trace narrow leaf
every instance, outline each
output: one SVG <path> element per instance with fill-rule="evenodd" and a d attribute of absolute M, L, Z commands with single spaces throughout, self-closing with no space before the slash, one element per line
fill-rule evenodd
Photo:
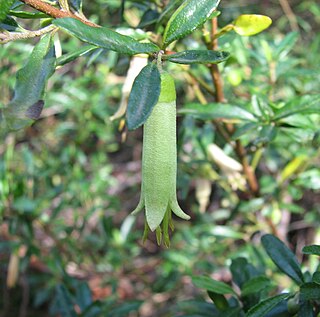
<path fill-rule="evenodd" d="M 11 7 L 14 2 L 14 0 L 0 0 L 0 22 L 2 22 L 6 17 Z"/>
<path fill-rule="evenodd" d="M 146 121 L 157 102 L 160 94 L 160 89 L 161 83 L 160 74 L 157 67 L 155 63 L 150 63 L 142 69 L 142 70 L 136 78 L 133 84 L 131 92 L 129 96 L 127 112 L 126 118 L 129 131 L 135 129 L 142 125 Z"/>
<path fill-rule="evenodd" d="M 320 245 L 311 245 L 303 247 L 302 252 L 305 254 L 317 255 L 320 256 Z"/>
<path fill-rule="evenodd" d="M 298 313 L 298 317 L 313 317 L 315 316 L 313 310 L 313 306 L 309 301 L 305 301 L 305 302 L 300 303 L 300 307 Z"/>
<path fill-rule="evenodd" d="M 193 276 L 192 279 L 193 284 L 199 288 L 202 288 L 208 291 L 223 295 L 226 294 L 235 294 L 234 290 L 227 284 L 226 283 L 214 280 L 212 278 L 205 276 Z"/>
<path fill-rule="evenodd" d="M 274 236 L 269 234 L 263 236 L 261 240 L 264 248 L 272 260 L 277 266 L 280 270 L 290 277 L 299 285 L 303 283 L 304 279 L 303 275 L 301 271 L 300 266 L 294 254 L 284 243 Z"/>
<path fill-rule="evenodd" d="M 267 299 L 262 301 L 258 304 L 251 308 L 246 315 L 246 317 L 265 317 L 266 313 L 268 312 L 277 305 L 281 302 L 289 297 L 291 295 L 288 293 L 286 294 L 281 294 Z"/>
<path fill-rule="evenodd" d="M 318 283 L 310 282 L 308 283 L 304 283 L 300 288 L 300 299 L 304 301 L 307 300 L 319 300 L 320 298 L 320 286 Z"/>
<path fill-rule="evenodd" d="M 35 120 L 39 118 L 43 105 L 43 99 L 45 87 L 48 80 L 53 73 L 55 68 L 55 54 L 51 35 L 45 35 L 38 43 L 33 50 L 26 65 L 22 69 L 18 71 L 14 97 L 12 100 L 3 111 L 4 128 L 10 130 L 16 130 L 29 125 Z"/>
<path fill-rule="evenodd" d="M 249 36 L 257 34 L 268 28 L 271 25 L 272 21 L 269 17 L 264 15 L 248 14 L 243 14 L 245 15 L 240 15 L 234 22 L 234 31 L 240 35 L 245 36 Z"/>
<path fill-rule="evenodd" d="M 173 14 L 168 22 L 164 32 L 163 41 L 163 48 L 167 47 L 170 43 L 181 38 L 182 38 L 191 33 L 196 29 L 201 26 L 210 18 L 212 14 L 219 4 L 220 0 L 185 0 L 180 6 Z"/>
<path fill-rule="evenodd" d="M 180 64 L 194 64 L 198 63 L 207 64 L 216 64 L 225 61 L 229 58 L 230 54 L 229 52 L 221 51 L 198 50 L 186 50 L 188 51 L 184 51 L 177 53 L 173 54 L 164 56 L 164 59 L 169 61 L 172 62 Z"/>
<path fill-rule="evenodd" d="M 69 33 L 77 37 L 81 40 L 102 48 L 115 51 L 122 54 L 133 55 L 143 53 L 153 53 L 159 51 L 159 47 L 154 44 L 150 43 L 141 43 L 131 37 L 123 35 L 112 30 L 104 27 L 95 27 L 89 26 L 76 19 L 70 18 L 64 18 L 53 21 L 54 24 L 64 29 Z"/>
<path fill-rule="evenodd" d="M 179 110 L 179 114 L 186 114 L 194 116 L 198 118 L 206 120 L 217 119 L 236 119 L 246 121 L 256 121 L 256 118 L 249 112 L 240 107 L 228 104 L 216 103 L 210 103 L 206 105 L 196 104 L 188 104 L 183 108 Z"/>
<path fill-rule="evenodd" d="M 274 120 L 279 120 L 286 117 L 290 116 L 294 114 L 301 113 L 305 114 L 312 113 L 316 113 L 320 114 L 320 94 L 316 94 L 314 95 L 307 95 L 300 97 L 298 97 L 284 105 L 283 107 L 276 111 L 275 115 Z"/>
<path fill-rule="evenodd" d="M 92 45 L 87 45 L 73 52 L 63 55 L 57 59 L 57 66 L 61 66 L 66 64 L 72 61 L 81 56 L 85 55 L 90 52 L 97 49 L 99 47 Z"/>

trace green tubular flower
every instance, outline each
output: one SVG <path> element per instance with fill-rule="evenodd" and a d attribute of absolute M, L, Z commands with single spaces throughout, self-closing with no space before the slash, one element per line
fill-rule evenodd
<path fill-rule="evenodd" d="M 144 125 L 143 140 L 142 169 L 142 175 L 141 194 L 139 204 L 133 212 L 134 215 L 144 208 L 146 213 L 146 221 L 144 237 L 145 239 L 149 230 L 154 231 L 155 229 L 159 245 L 162 239 L 162 234 L 165 245 L 169 246 L 169 227 L 173 230 L 171 215 L 171 210 L 176 216 L 187 220 L 191 218 L 183 212 L 178 203 L 176 195 L 177 160 L 176 137 L 176 98 L 175 87 L 173 79 L 168 73 L 163 72 L 161 75 L 161 87 L 159 99 L 151 114 Z"/>

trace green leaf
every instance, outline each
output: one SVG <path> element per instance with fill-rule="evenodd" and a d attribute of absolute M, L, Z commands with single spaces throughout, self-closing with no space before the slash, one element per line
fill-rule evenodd
<path fill-rule="evenodd" d="M 308 283 L 304 283 L 300 288 L 300 299 L 304 301 L 305 300 L 319 300 L 320 298 L 320 286 L 318 283 L 310 282 Z"/>
<path fill-rule="evenodd" d="M 256 118 L 249 112 L 240 107 L 228 104 L 216 103 L 210 103 L 205 105 L 197 104 L 188 104 L 183 108 L 179 110 L 179 114 L 186 114 L 194 116 L 205 120 L 220 119 L 236 119 L 246 121 L 256 121 Z"/>
<path fill-rule="evenodd" d="M 26 64 L 17 74 L 14 97 L 10 103 L 2 111 L 2 119 L 4 122 L 2 126 L 5 130 L 16 130 L 28 126 L 39 117 L 44 103 L 42 99 L 44 95 L 44 91 L 48 80 L 55 70 L 55 55 L 52 37 L 51 35 L 45 35 L 34 48 Z"/>
<path fill-rule="evenodd" d="M 158 100 L 160 93 L 160 89 L 161 83 L 160 74 L 157 67 L 155 63 L 151 63 L 144 67 L 135 80 L 128 100 L 128 105 L 126 117 L 128 127 L 129 131 L 135 129 L 144 124 Z"/>
<path fill-rule="evenodd" d="M 315 316 L 313 310 L 313 306 L 309 301 L 305 301 L 305 302 L 300 303 L 300 307 L 298 313 L 298 317 L 313 317 Z"/>
<path fill-rule="evenodd" d="M 224 311 L 229 308 L 229 305 L 227 300 L 224 295 L 216 293 L 217 292 L 208 291 L 208 295 L 214 303 L 218 310 L 223 311 Z"/>
<path fill-rule="evenodd" d="M 186 50 L 188 51 L 184 51 L 177 53 L 169 55 L 165 55 L 164 54 L 163 59 L 172 62 L 180 64 L 194 64 L 198 63 L 207 64 L 216 64 L 225 61 L 229 58 L 230 54 L 229 52 L 221 51 L 198 50 Z"/>
<path fill-rule="evenodd" d="M 316 273 L 315 271 L 312 277 L 312 282 L 319 284 L 320 284 L 320 271 L 316 271 Z"/>
<path fill-rule="evenodd" d="M 14 2 L 14 0 L 0 0 L 0 22 L 2 22 L 6 17 L 11 7 Z"/>
<path fill-rule="evenodd" d="M 56 302 L 58 311 L 62 316 L 69 317 L 75 317 L 78 315 L 77 314 L 74 309 L 74 300 L 71 295 L 69 291 L 67 289 L 63 284 L 60 284 L 56 286 Z"/>
<path fill-rule="evenodd" d="M 160 50 L 160 48 L 154 44 L 150 43 L 141 43 L 131 37 L 123 35 L 112 30 L 104 27 L 95 27 L 89 26 L 76 19 L 70 18 L 64 18 L 53 21 L 53 25 L 54 24 L 64 29 L 69 33 L 77 37 L 81 40 L 102 48 L 115 51 L 122 54 L 133 55 L 143 53 L 154 53 Z"/>
<path fill-rule="evenodd" d="M 246 296 L 259 293 L 260 291 L 269 287 L 270 285 L 270 279 L 265 276 L 256 276 L 258 277 L 254 277 L 243 284 L 241 291 L 241 296 Z"/>
<path fill-rule="evenodd" d="M 274 236 L 270 234 L 266 234 L 261 239 L 263 246 L 270 257 L 280 270 L 290 277 L 299 285 L 304 282 L 304 278 L 300 268 L 300 266 L 294 254 L 284 243 Z"/>
<path fill-rule="evenodd" d="M 87 45 L 73 52 L 63 55 L 57 59 L 57 66 L 61 66 L 66 64 L 74 60 L 79 57 L 84 55 L 94 50 L 98 49 L 98 47 L 93 45 Z"/>
<path fill-rule="evenodd" d="M 246 315 L 246 317 L 265 317 L 265 314 L 280 303 L 281 302 L 291 296 L 288 292 L 287 294 L 281 294 L 267 299 L 262 301 L 258 304 L 251 308 Z"/>
<path fill-rule="evenodd" d="M 44 13 L 40 12 L 36 12 L 20 11 L 10 10 L 9 12 L 11 16 L 13 16 L 24 19 L 34 19 L 49 18 L 50 16 Z"/>
<path fill-rule="evenodd" d="M 199 288 L 202 288 L 208 291 L 223 295 L 226 294 L 231 294 L 236 295 L 233 289 L 227 284 L 226 283 L 214 280 L 212 278 L 205 276 L 192 276 L 192 281 L 195 286 Z"/>
<path fill-rule="evenodd" d="M 300 97 L 298 97 L 289 102 L 275 112 L 274 120 L 279 120 L 286 117 L 299 113 L 307 114 L 312 113 L 316 113 L 320 114 L 320 94 L 316 94 L 314 95 L 307 95 Z"/>
<path fill-rule="evenodd" d="M 185 0 L 180 6 L 173 14 L 168 22 L 164 32 L 163 39 L 163 48 L 167 47 L 170 43 L 174 41 L 182 38 L 191 33 L 196 29 L 202 25 L 210 18 L 212 14 L 219 4 L 220 0 Z"/>
<path fill-rule="evenodd" d="M 233 23 L 234 27 L 234 31 L 240 35 L 245 36 L 249 36 L 257 34 L 261 32 L 267 28 L 271 25 L 272 21 L 269 17 L 264 15 L 248 14 L 243 14 L 245 15 L 240 15 Z"/>
<path fill-rule="evenodd" d="M 305 254 L 317 255 L 320 256 L 320 245 L 311 245 L 303 247 L 302 252 Z"/>

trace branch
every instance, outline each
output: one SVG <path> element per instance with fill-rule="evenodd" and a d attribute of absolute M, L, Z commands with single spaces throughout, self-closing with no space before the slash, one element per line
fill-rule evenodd
<path fill-rule="evenodd" d="M 0 44 L 4 44 L 9 42 L 17 40 L 33 38 L 36 37 L 41 36 L 54 30 L 58 29 L 59 28 L 53 25 L 50 25 L 46 27 L 39 30 L 33 31 L 28 31 L 21 33 L 6 32 L 0 33 Z"/>
<path fill-rule="evenodd" d="M 236 143 L 234 149 L 236 153 L 242 164 L 244 173 L 246 176 L 250 192 L 253 196 L 257 196 L 259 191 L 259 186 L 253 169 L 250 165 L 248 161 L 247 154 L 245 149 L 239 140 L 236 140 Z M 217 64 L 213 64 L 210 68 L 211 70 L 211 74 L 215 88 L 215 98 L 216 102 L 223 103 L 225 100 L 223 89 L 223 83 L 221 75 Z M 217 18 L 213 18 L 211 26 L 211 45 L 210 49 L 214 50 L 218 50 L 218 42 L 215 36 L 218 31 Z M 234 126 L 231 124 L 227 124 L 226 127 L 231 136 L 234 132 Z"/>
<path fill-rule="evenodd" d="M 48 15 L 54 18 L 62 18 L 69 17 L 77 19 L 86 24 L 90 26 L 96 27 L 100 26 L 90 21 L 85 18 L 82 18 L 70 12 L 63 11 L 51 5 L 40 0 L 21 0 L 21 1 L 37 10 L 47 14 Z"/>

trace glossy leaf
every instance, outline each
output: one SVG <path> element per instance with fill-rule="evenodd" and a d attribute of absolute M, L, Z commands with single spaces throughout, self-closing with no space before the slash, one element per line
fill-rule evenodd
<path fill-rule="evenodd" d="M 0 0 L 0 22 L 2 22 L 6 17 L 11 7 L 14 2 L 14 0 Z"/>
<path fill-rule="evenodd" d="M 168 22 L 164 32 L 163 39 L 163 48 L 167 47 L 170 43 L 174 41 L 182 38 L 186 36 L 202 25 L 210 18 L 212 14 L 219 4 L 220 0 L 185 0 L 180 6 L 173 14 Z"/>
<path fill-rule="evenodd" d="M 42 99 L 44 95 L 45 86 L 49 78 L 53 73 L 55 69 L 55 54 L 51 35 L 46 35 L 37 44 L 31 54 L 27 63 L 17 74 L 14 97 L 7 107 L 3 109 L 3 120 L 2 127 L 6 130 L 16 130 L 29 125 L 35 120 L 39 118 L 43 105 Z"/>
<path fill-rule="evenodd" d="M 64 29 L 69 33 L 77 37 L 81 40 L 102 48 L 115 51 L 122 54 L 133 55 L 143 53 L 152 53 L 156 52 L 160 50 L 155 44 L 149 43 L 141 43 L 131 37 L 123 35 L 112 30 L 108 28 L 102 27 L 95 27 L 89 26 L 76 19 L 70 18 L 64 18 L 53 21 L 54 24 Z"/>
<path fill-rule="evenodd" d="M 300 291 L 300 299 L 303 300 L 319 300 L 320 298 L 320 286 L 318 283 L 310 282 L 302 285 L 301 284 Z"/>
<path fill-rule="evenodd" d="M 86 54 L 97 49 L 98 49 L 98 47 L 93 45 L 87 45 L 83 47 L 76 51 L 63 55 L 57 59 L 57 66 L 61 66 L 66 64 L 76 59 L 77 58 Z"/>
<path fill-rule="evenodd" d="M 286 117 L 299 113 L 306 114 L 312 113 L 316 113 L 320 114 L 320 94 L 317 94 L 313 95 L 307 95 L 300 97 L 298 97 L 294 99 L 286 104 L 281 108 L 276 111 L 274 118 L 274 120 L 279 120 Z"/>
<path fill-rule="evenodd" d="M 246 121 L 256 121 L 256 118 L 249 112 L 237 106 L 232 105 L 228 104 L 216 103 L 210 103 L 206 105 L 196 104 L 188 104 L 183 108 L 179 110 L 179 114 L 186 114 L 194 116 L 205 120 L 218 119 L 236 119 Z"/>
<path fill-rule="evenodd" d="M 274 236 L 270 234 L 266 234 L 261 239 L 263 246 L 270 257 L 280 270 L 290 277 L 299 285 L 303 283 L 304 279 L 303 275 L 301 271 L 300 266 L 294 254 L 284 243 Z"/>
<path fill-rule="evenodd" d="M 156 104 L 158 100 L 160 93 L 160 87 L 161 83 L 160 74 L 157 67 L 155 63 L 151 63 L 144 67 L 135 80 L 129 97 L 126 118 L 129 131 L 135 129 L 144 124 L 144 123 L 150 115 L 153 108 Z"/>
<path fill-rule="evenodd" d="M 320 245 L 311 245 L 303 247 L 302 252 L 305 254 L 317 255 L 320 256 Z"/>
<path fill-rule="evenodd" d="M 264 15 L 248 14 L 243 14 L 245 15 L 240 15 L 234 22 L 234 31 L 240 35 L 245 36 L 249 36 L 257 34 L 268 28 L 271 25 L 272 21 L 269 17 Z"/>
<path fill-rule="evenodd" d="M 235 294 L 235 293 L 231 286 L 223 282 L 217 281 L 212 279 L 212 278 L 205 276 L 193 276 L 192 279 L 193 284 L 197 287 L 200 288 L 204 289 L 208 291 L 223 295 L 226 294 Z"/>
<path fill-rule="evenodd" d="M 163 59 L 172 62 L 180 64 L 195 64 L 199 63 L 206 64 L 216 64 L 225 61 L 229 58 L 230 54 L 229 52 L 221 51 L 198 50 L 186 50 L 188 51 L 184 51 L 177 53 L 163 56 Z"/>
<path fill-rule="evenodd" d="M 288 298 L 291 294 L 282 294 L 275 296 L 262 301 L 258 304 L 251 308 L 246 315 L 246 317 L 265 317 L 268 312 L 284 300 Z"/>

